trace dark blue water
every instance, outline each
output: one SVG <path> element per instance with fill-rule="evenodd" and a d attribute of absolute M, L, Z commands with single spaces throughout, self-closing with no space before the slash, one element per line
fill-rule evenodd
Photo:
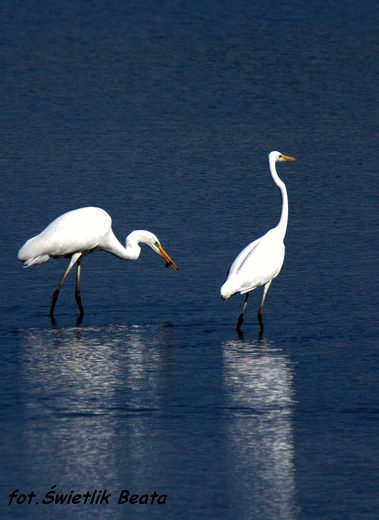
<path fill-rule="evenodd" d="M 237 1 L 48 2 L 3 0 L 0 9 L 0 150 L 1 244 L 0 510 L 3 518 L 92 518 L 270 520 L 379 518 L 378 370 L 379 246 L 378 182 L 379 92 L 378 38 L 379 14 L 375 2 L 346 3 Z M 138 262 L 124 262 L 102 252 L 87 256 L 82 263 L 82 298 L 86 314 L 78 325 L 72 274 L 64 284 L 57 306 L 55 325 L 48 318 L 51 294 L 67 266 L 63 259 L 23 270 L 16 256 L 20 246 L 62 212 L 89 204 L 103 207 L 112 215 L 115 232 L 122 242 L 131 229 L 144 228 L 154 231 L 181 270 L 165 270 L 163 261 L 145 247 Z M 218 293 L 232 259 L 248 243 L 276 225 L 280 212 L 280 196 L 267 171 L 267 152 L 277 149 L 298 161 L 277 166 L 289 192 L 290 212 L 284 268 L 269 290 L 265 308 L 265 334 L 260 341 L 256 316 L 261 293 L 252 293 L 246 313 L 243 338 L 236 335 L 235 324 L 244 299 L 240 295 L 222 303 Z M 52 496 L 81 494 L 80 503 L 46 504 Z M 144 503 L 125 502 L 126 489 Z"/>

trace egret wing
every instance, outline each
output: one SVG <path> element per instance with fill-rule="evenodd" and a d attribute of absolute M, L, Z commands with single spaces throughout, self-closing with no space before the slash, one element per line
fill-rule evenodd
<path fill-rule="evenodd" d="M 270 231 L 260 238 L 248 245 L 237 257 L 231 266 L 226 280 L 222 288 L 222 296 L 226 298 L 238 292 L 242 294 L 251 291 L 257 287 L 264 285 L 278 275 L 283 264 L 285 251 L 284 243 L 278 236 L 275 229 Z"/>
<path fill-rule="evenodd" d="M 111 225 L 111 218 L 107 213 L 99 208 L 84 208 L 68 212 L 62 215 L 49 224 L 40 234 L 28 240 L 20 250 L 18 255 L 20 260 L 24 261 L 26 266 L 44 262 L 53 257 L 68 257 L 77 252 L 87 252 L 96 248 L 104 237 Z"/>

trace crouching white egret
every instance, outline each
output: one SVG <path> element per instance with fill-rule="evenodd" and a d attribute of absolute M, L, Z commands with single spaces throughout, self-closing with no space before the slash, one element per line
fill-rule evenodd
<path fill-rule="evenodd" d="M 221 298 L 226 299 L 237 293 L 246 294 L 242 310 L 237 323 L 237 332 L 241 332 L 244 314 L 250 292 L 259 286 L 263 286 L 263 294 L 258 314 L 258 319 L 260 326 L 260 334 L 262 335 L 264 329 L 262 316 L 265 299 L 272 280 L 279 274 L 283 264 L 285 253 L 284 241 L 288 220 L 288 198 L 285 184 L 278 176 L 275 166 L 276 162 L 287 161 L 295 161 L 293 157 L 284 155 L 277 151 L 272 151 L 268 156 L 269 168 L 273 181 L 281 191 L 282 199 L 282 207 L 280 219 L 278 225 L 256 240 L 251 243 L 243 249 L 233 262 L 229 270 L 225 281 L 221 288 Z"/>
<path fill-rule="evenodd" d="M 54 220 L 38 235 L 28 240 L 21 248 L 18 253 L 18 258 L 24 263 L 24 267 L 28 267 L 45 262 L 52 258 L 70 258 L 69 264 L 62 278 L 53 294 L 49 316 L 53 317 L 55 306 L 62 286 L 72 267 L 76 262 L 77 268 L 75 298 L 82 317 L 84 313 L 80 292 L 80 284 L 81 262 L 82 257 L 94 251 L 101 250 L 106 251 L 124 260 L 138 260 L 141 250 L 139 243 L 146 244 L 163 258 L 166 262 L 166 266 L 178 270 L 177 266 L 163 248 L 158 239 L 153 233 L 145 230 L 136 230 L 127 235 L 125 247 L 120 243 L 114 234 L 111 226 L 113 221 L 107 212 L 100 208 L 94 207 L 85 207 L 65 213 Z"/>

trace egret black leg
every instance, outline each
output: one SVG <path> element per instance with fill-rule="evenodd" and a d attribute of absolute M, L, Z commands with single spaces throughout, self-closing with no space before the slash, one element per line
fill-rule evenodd
<path fill-rule="evenodd" d="M 260 325 L 260 329 L 259 334 L 261 336 L 263 335 L 264 327 L 263 323 L 262 310 L 263 310 L 261 306 L 258 312 L 258 320 Z"/>
<path fill-rule="evenodd" d="M 80 287 L 80 282 L 81 268 L 80 259 L 78 259 L 77 262 L 77 273 L 76 282 L 75 299 L 77 303 L 80 313 L 80 317 L 84 316 L 84 311 L 81 300 Z"/>
<path fill-rule="evenodd" d="M 62 286 L 73 266 L 79 259 L 82 253 L 77 253 L 72 256 L 69 264 L 61 280 L 53 294 L 52 299 L 52 301 L 50 311 L 50 317 L 53 317 L 55 306 Z"/>
<path fill-rule="evenodd" d="M 258 319 L 260 326 L 260 330 L 259 335 L 262 336 L 263 334 L 264 329 L 263 320 L 263 310 L 264 304 L 268 290 L 271 284 L 271 281 L 270 281 L 264 285 L 263 295 L 258 313 Z"/>
<path fill-rule="evenodd" d="M 237 325 L 236 329 L 238 333 L 241 333 L 241 327 L 243 323 L 245 309 L 246 309 L 248 298 L 250 293 L 248 292 L 246 295 L 242 310 L 238 319 Z"/>
<path fill-rule="evenodd" d="M 52 317 L 54 313 L 55 306 L 59 295 L 60 290 L 72 267 L 71 263 L 70 263 L 63 276 L 61 280 L 53 294 L 52 299 L 52 301 L 50 311 L 50 317 Z"/>

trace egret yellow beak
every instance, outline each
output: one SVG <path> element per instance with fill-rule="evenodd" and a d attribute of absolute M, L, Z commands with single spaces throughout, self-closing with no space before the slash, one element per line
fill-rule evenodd
<path fill-rule="evenodd" d="M 287 161 L 295 161 L 296 159 L 290 156 L 284 155 L 282 153 L 282 158 Z"/>
<path fill-rule="evenodd" d="M 158 249 L 159 253 L 166 262 L 166 267 L 171 267 L 176 271 L 178 271 L 178 268 L 175 263 L 166 252 L 160 244 L 158 247 Z"/>

